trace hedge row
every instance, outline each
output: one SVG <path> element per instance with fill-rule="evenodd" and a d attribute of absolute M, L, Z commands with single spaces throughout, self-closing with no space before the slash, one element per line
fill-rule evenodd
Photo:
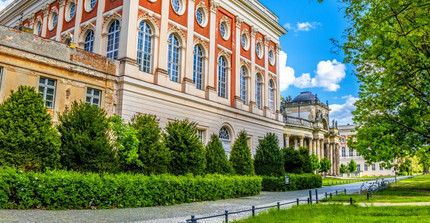
<path fill-rule="evenodd" d="M 103 175 L 88 173 L 81 173 L 66 171 L 52 171 L 45 173 L 24 172 L 10 169 L 1 169 L 0 174 L 0 209 L 11 208 L 25 209 L 34 208 L 59 209 L 116 208 L 128 208 L 178 204 L 188 202 L 224 199 L 256 195 L 260 193 L 262 179 L 258 177 L 236 176 L 208 175 L 204 177 L 198 176 L 174 176 L 168 175 L 150 176 L 126 174 L 107 174 Z"/>
<path fill-rule="evenodd" d="M 296 190 L 300 190 L 314 188 L 318 188 L 322 186 L 322 178 L 320 175 L 314 174 L 289 174 L 290 178 L 290 185 L 288 189 L 292 191 Z M 286 191 L 287 189 L 284 177 L 270 177 L 264 176 L 262 180 L 262 190 L 265 191 Z"/>

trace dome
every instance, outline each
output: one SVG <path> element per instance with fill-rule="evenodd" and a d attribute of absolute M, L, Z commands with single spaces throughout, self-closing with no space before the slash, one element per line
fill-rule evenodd
<path fill-rule="evenodd" d="M 316 95 L 312 94 L 312 92 L 308 91 L 305 92 L 301 92 L 300 95 L 296 96 L 293 100 L 294 103 L 313 102 L 319 102 L 319 100 Z"/>

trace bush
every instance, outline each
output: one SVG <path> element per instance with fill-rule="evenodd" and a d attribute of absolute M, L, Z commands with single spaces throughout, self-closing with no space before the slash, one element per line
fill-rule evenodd
<path fill-rule="evenodd" d="M 357 165 L 355 161 L 353 160 L 351 160 L 348 164 L 346 168 L 347 168 L 347 170 L 351 173 L 355 171 L 356 171 L 357 167 Z"/>
<path fill-rule="evenodd" d="M 310 158 L 311 165 L 312 169 L 312 171 L 318 171 L 321 167 L 318 157 L 313 153 L 312 154 Z"/>
<path fill-rule="evenodd" d="M 305 147 L 300 147 L 299 149 L 299 153 L 301 157 L 302 163 L 302 167 L 303 173 L 313 173 L 313 169 L 311 161 L 311 156 L 309 154 L 309 149 Z"/>
<path fill-rule="evenodd" d="M 308 174 L 289 174 L 290 178 L 290 185 L 288 189 L 289 190 L 291 191 L 307 189 L 318 188 L 322 186 L 322 178 L 320 175 L 314 174 L 310 174 L 306 173 Z M 286 191 L 287 189 L 285 182 L 284 176 L 280 177 L 268 177 L 264 176 L 262 180 L 262 190 L 265 191 Z"/>
<path fill-rule="evenodd" d="M 197 175 L 204 173 L 206 163 L 204 147 L 197 133 L 196 123 L 185 120 L 181 121 L 177 120 L 169 123 L 166 127 L 166 131 L 163 135 L 164 144 L 172 153 L 172 159 L 169 166 L 170 167 L 169 172 L 176 175 L 184 175 L 190 173 Z"/>
<path fill-rule="evenodd" d="M 340 167 L 340 173 L 344 174 L 345 173 L 348 171 L 347 167 L 342 163 Z"/>
<path fill-rule="evenodd" d="M 296 150 L 292 147 L 286 147 L 282 149 L 282 151 L 284 162 L 284 168 L 285 172 L 290 173 L 294 173 L 299 174 L 303 173 L 303 167 L 304 163 L 302 158 L 298 150 Z"/>
<path fill-rule="evenodd" d="M 257 149 L 254 162 L 255 173 L 258 175 L 271 176 L 282 176 L 284 173 L 284 163 L 281 151 L 279 147 L 279 143 L 278 139 L 274 133 L 268 133 L 261 141 L 260 139 Z"/>
<path fill-rule="evenodd" d="M 139 159 L 143 165 L 141 169 L 141 172 L 148 175 L 153 174 L 163 174 L 168 172 L 168 166 L 171 160 L 171 153 L 168 148 L 166 148 L 162 142 L 161 137 L 161 130 L 159 126 L 159 122 L 155 115 L 143 115 L 139 114 L 132 117 L 131 122 L 131 126 L 137 131 L 136 136 L 139 141 L 139 146 L 138 153 Z"/>
<path fill-rule="evenodd" d="M 61 134 L 61 140 L 62 144 L 60 153 L 62 165 L 69 170 L 97 172 L 112 172 L 117 171 L 117 162 L 116 153 L 113 149 L 108 135 L 109 129 L 109 124 L 104 110 L 96 106 L 85 103 L 80 103 L 74 102 L 70 109 L 65 111 L 59 118 L 60 124 L 57 128 Z"/>
<path fill-rule="evenodd" d="M 32 208 L 51 209 L 124 208 L 131 208 L 178 204 L 178 203 L 225 199 L 258 195 L 261 189 L 261 177 L 255 177 L 210 175 L 204 177 L 160 175 L 152 176 L 125 174 L 106 174 L 102 175 L 90 173 L 82 173 L 62 171 L 53 171 L 45 173 L 23 172 L 3 168 L 0 173 L 0 208 L 11 208 L 28 209 Z M 5 189 L 3 185 L 10 188 Z"/>
<path fill-rule="evenodd" d="M 245 131 L 241 131 L 232 148 L 230 157 L 230 161 L 234 169 L 236 174 L 241 175 L 254 175 L 254 168 L 250 150 L 247 143 L 247 135 Z"/>
<path fill-rule="evenodd" d="M 326 173 L 330 170 L 331 166 L 331 163 L 327 157 L 325 157 L 321 160 L 320 164 L 321 164 L 320 172 L 325 173 Z"/>
<path fill-rule="evenodd" d="M 0 166 L 10 166 L 27 170 L 43 171 L 46 168 L 55 168 L 59 167 L 59 162 L 60 136 L 53 126 L 52 118 L 45 107 L 45 103 L 41 94 L 37 93 L 34 88 L 25 86 L 20 86 L 16 92 L 12 92 L 9 98 L 4 101 L 0 106 Z"/>
<path fill-rule="evenodd" d="M 233 174 L 234 172 L 233 168 L 232 167 L 225 154 L 225 150 L 223 148 L 222 144 L 217 135 L 213 134 L 210 141 L 209 142 L 206 147 L 206 158 L 207 164 L 206 169 L 206 173 L 211 174 L 217 173 L 220 174 Z"/>

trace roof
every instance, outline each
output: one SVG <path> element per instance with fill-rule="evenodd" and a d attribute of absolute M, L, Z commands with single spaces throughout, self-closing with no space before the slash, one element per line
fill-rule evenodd
<path fill-rule="evenodd" d="M 293 100 L 293 102 L 298 103 L 305 102 L 309 102 L 313 103 L 316 102 L 320 102 L 317 96 L 317 95 L 312 94 L 312 92 L 308 91 L 304 92 L 301 92 L 300 95 L 296 96 Z"/>

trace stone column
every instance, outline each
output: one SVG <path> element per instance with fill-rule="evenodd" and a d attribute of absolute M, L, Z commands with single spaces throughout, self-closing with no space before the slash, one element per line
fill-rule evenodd
<path fill-rule="evenodd" d="M 331 142 L 329 145 L 329 153 L 331 166 L 330 170 L 330 174 L 333 175 L 334 175 L 334 171 L 332 170 L 334 170 L 333 153 L 334 149 L 333 151 L 333 145 Z"/>
<path fill-rule="evenodd" d="M 75 21 L 73 41 L 77 46 L 79 42 L 80 30 L 81 32 L 80 26 L 82 18 L 83 10 L 83 4 L 84 0 L 77 0 L 76 7 Z"/>
<path fill-rule="evenodd" d="M 243 21 L 240 17 L 236 16 L 236 33 L 235 40 L 236 44 L 235 53 L 235 58 L 234 65 L 236 69 L 236 74 L 232 73 L 231 76 L 235 75 L 236 76 L 235 89 L 235 93 L 234 91 L 236 106 L 240 101 L 241 103 L 240 94 L 240 62 L 241 42 L 241 28 Z"/>
<path fill-rule="evenodd" d="M 250 108 L 252 112 L 255 105 L 255 61 L 255 48 L 256 36 L 257 30 L 253 27 L 251 27 L 251 34 L 250 41 L 251 43 L 250 47 L 251 52 L 251 65 L 250 80 L 249 89 L 248 87 L 250 94 L 249 93 L 250 102 Z"/>
<path fill-rule="evenodd" d="M 300 142 L 299 147 L 303 147 L 304 145 L 304 137 L 300 137 Z"/>
<path fill-rule="evenodd" d="M 93 52 L 98 54 L 102 54 L 103 49 L 102 44 L 104 44 L 102 40 L 103 38 L 102 34 L 103 30 L 103 26 L 104 22 L 103 14 L 105 7 L 105 2 L 107 1 L 98 1 L 97 4 L 98 5 L 97 8 L 96 26 Z"/>
<path fill-rule="evenodd" d="M 289 147 L 290 146 L 289 139 L 290 141 L 290 136 L 288 135 L 284 135 L 285 141 L 284 145 L 285 143 L 285 147 Z"/>
<path fill-rule="evenodd" d="M 56 41 L 60 41 L 61 39 L 61 34 L 63 26 L 64 15 L 65 11 L 64 8 L 65 4 L 65 0 L 59 0 L 59 8 L 57 24 L 56 35 L 55 39 Z"/>
<path fill-rule="evenodd" d="M 136 39 L 137 35 L 137 21 L 139 4 L 139 0 L 130 0 L 128 1 L 124 1 L 123 8 L 120 37 L 121 43 L 119 47 L 119 52 L 118 59 L 124 59 L 129 60 L 134 63 L 136 63 L 137 55 L 137 43 Z"/>
<path fill-rule="evenodd" d="M 46 37 L 46 34 L 48 26 L 48 14 L 50 10 L 49 11 L 50 7 L 49 9 L 49 4 L 47 4 L 42 8 L 43 12 L 43 17 L 42 26 L 41 37 Z"/>
<path fill-rule="evenodd" d="M 321 160 L 321 156 L 320 145 L 320 140 L 318 139 L 316 139 L 316 144 L 315 142 L 316 145 L 316 149 L 315 147 L 316 154 L 319 160 Z"/>
<path fill-rule="evenodd" d="M 312 143 L 313 139 L 311 138 L 309 138 L 308 141 L 309 155 L 311 156 L 313 153 L 313 144 Z"/>
<path fill-rule="evenodd" d="M 209 73 L 207 77 L 207 82 L 206 84 L 208 92 L 207 93 L 207 98 L 209 98 L 210 92 L 210 91 L 214 92 L 216 91 L 214 83 L 215 71 L 215 67 L 217 63 L 216 52 L 216 31 L 217 27 L 216 20 L 216 16 L 217 10 L 219 6 L 219 3 L 214 0 L 210 0 L 210 25 L 209 23 L 210 36 L 209 41 L 210 39 L 209 46 L 209 65 L 208 63 L 209 69 Z M 170 1 L 166 1 L 168 6 Z"/>
<path fill-rule="evenodd" d="M 296 136 L 294 139 L 294 149 L 297 150 L 298 150 L 298 139 Z"/>
<path fill-rule="evenodd" d="M 337 166 L 336 173 L 338 176 L 340 173 L 340 168 L 339 170 L 340 166 L 340 148 L 339 144 L 336 144 L 336 162 Z"/>
<path fill-rule="evenodd" d="M 324 139 L 322 139 L 320 145 L 321 143 L 321 158 L 322 160 L 325 156 L 325 150 L 324 152 L 325 146 Z"/>

